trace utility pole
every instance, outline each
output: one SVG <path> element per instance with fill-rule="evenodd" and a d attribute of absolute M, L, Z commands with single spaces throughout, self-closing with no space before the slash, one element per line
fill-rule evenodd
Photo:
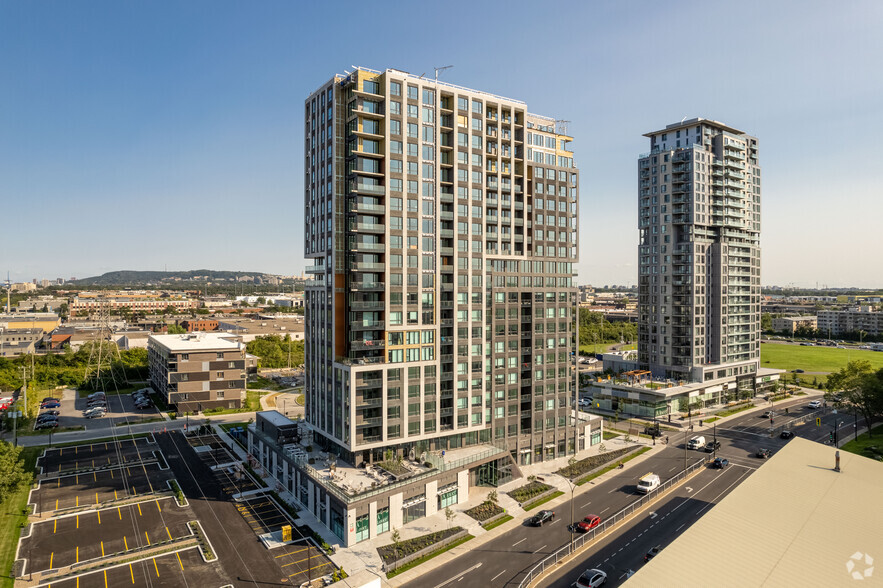
<path fill-rule="evenodd" d="M 684 444 L 684 471 L 686 474 L 687 466 L 687 432 L 685 429 L 684 436 L 685 441 Z"/>

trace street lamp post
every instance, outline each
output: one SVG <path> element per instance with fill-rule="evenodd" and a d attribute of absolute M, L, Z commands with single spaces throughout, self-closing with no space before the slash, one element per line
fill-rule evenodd
<path fill-rule="evenodd" d="M 687 466 L 687 432 L 685 429 L 684 436 L 685 434 L 684 441 L 684 471 L 686 474 Z"/>
<path fill-rule="evenodd" d="M 570 503 L 571 507 L 571 528 L 570 549 L 570 553 L 573 553 L 573 548 L 575 529 L 574 527 L 575 523 L 574 503 L 575 497 L 575 489 L 576 485 L 569 479 L 561 474 L 555 473 L 552 474 L 557 475 L 563 479 L 567 482 L 571 489 L 571 499 Z"/>

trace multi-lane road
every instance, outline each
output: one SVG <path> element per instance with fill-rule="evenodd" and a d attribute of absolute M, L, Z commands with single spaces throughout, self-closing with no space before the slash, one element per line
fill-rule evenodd
<path fill-rule="evenodd" d="M 617 585 L 633 570 L 642 565 L 644 554 L 653 546 L 665 546 L 766 461 L 755 457 L 757 449 L 763 447 L 774 452 L 788 442 L 770 434 L 770 420 L 759 416 L 765 409 L 760 408 L 727 421 L 715 432 L 722 448 L 715 454 L 730 459 L 730 465 L 723 470 L 707 468 L 627 523 L 600 537 L 574 559 L 540 582 L 541 586 L 571 586 L 582 571 L 594 567 L 608 572 L 608 585 Z M 515 587 L 537 563 L 570 541 L 570 501 L 555 506 L 556 519 L 540 528 L 528 527 L 526 514 L 521 525 L 473 549 L 449 564 L 433 570 L 405 586 L 424 588 Z M 688 464 L 711 457 L 703 451 L 684 451 L 684 434 L 670 435 L 669 445 L 655 452 L 641 462 L 585 490 L 579 489 L 574 502 L 574 519 L 579 520 L 589 514 L 598 514 L 603 520 L 639 499 L 635 487 L 638 477 L 651 471 L 659 475 L 663 482 L 683 469 L 686 455 Z M 814 413 L 809 423 L 791 428 L 796 435 L 816 441 L 826 439 L 834 424 L 845 417 L 822 410 L 819 414 L 823 426 L 816 426 Z M 816 412 L 806 407 L 810 399 L 777 402 L 771 409 L 777 413 L 772 424 L 776 428 L 795 418 Z M 707 428 L 686 435 L 703 435 L 710 441 L 716 430 Z"/>

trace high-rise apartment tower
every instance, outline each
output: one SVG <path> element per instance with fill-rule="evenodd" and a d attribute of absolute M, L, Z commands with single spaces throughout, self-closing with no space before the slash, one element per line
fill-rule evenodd
<path fill-rule="evenodd" d="M 313 261 L 306 284 L 306 416 L 320 445 L 353 464 L 381 459 L 389 450 L 406 456 L 488 443 L 505 444 L 516 463 L 526 464 L 575 452 L 576 424 L 573 419 L 576 291 L 573 278 L 578 249 L 578 174 L 566 131 L 553 119 L 528 113 L 526 103 L 389 69 L 382 72 L 360 68 L 334 77 L 309 96 L 305 104 L 305 256 Z M 492 484 L 507 476 L 507 471 L 485 472 Z"/>
<path fill-rule="evenodd" d="M 638 365 L 652 371 L 654 376 L 685 382 L 702 382 L 735 376 L 740 388 L 753 386 L 760 355 L 760 225 L 761 183 L 757 139 L 720 122 L 695 118 L 649 133 L 651 151 L 639 157 L 639 322 Z"/>

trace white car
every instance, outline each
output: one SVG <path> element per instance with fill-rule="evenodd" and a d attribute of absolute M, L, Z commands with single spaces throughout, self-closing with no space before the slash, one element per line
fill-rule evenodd
<path fill-rule="evenodd" d="M 89 419 L 94 418 L 99 418 L 105 416 L 106 410 L 99 408 L 95 408 L 85 411 L 83 414 L 84 417 Z"/>
<path fill-rule="evenodd" d="M 808 407 L 813 409 L 817 409 L 822 407 L 822 402 L 817 400 L 813 400 L 815 401 L 811 401 L 808 405 Z"/>
<path fill-rule="evenodd" d="M 601 570 L 597 569 L 587 569 L 578 579 L 575 585 L 579 588 L 596 588 L 606 583 L 607 578 L 607 574 Z"/>

